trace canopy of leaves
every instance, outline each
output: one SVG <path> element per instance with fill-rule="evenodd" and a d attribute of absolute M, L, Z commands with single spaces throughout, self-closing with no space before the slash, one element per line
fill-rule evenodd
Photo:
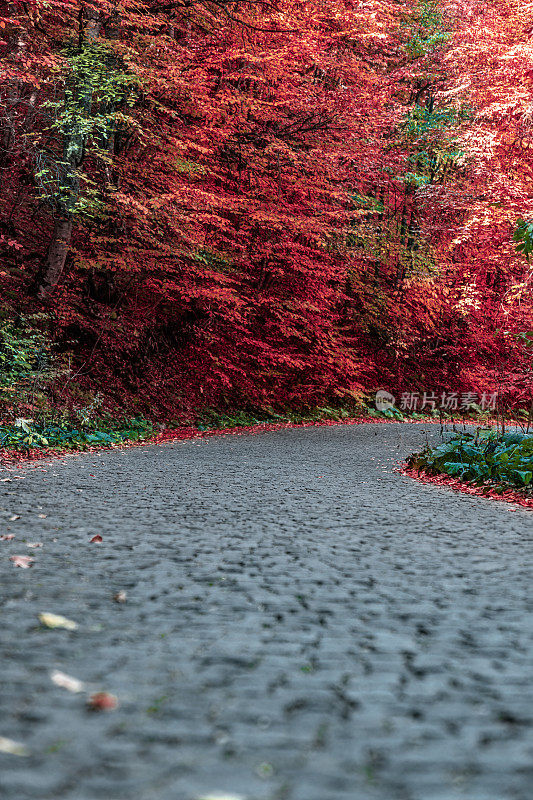
<path fill-rule="evenodd" d="M 138 397 L 144 409 L 169 415 L 176 409 L 315 405 L 356 400 L 367 388 L 494 391 L 503 381 L 511 396 L 523 400 L 530 391 L 530 354 L 519 334 L 533 329 L 528 253 L 533 143 L 530 91 L 533 68 L 532 20 L 515 4 L 503 0 L 390 0 L 299 2 L 295 0 L 184 1 L 136 0 L 13 0 L 0 15 L 0 289 L 6 317 L 45 311 L 58 351 L 72 349 L 80 379 L 117 397 Z M 35 296 L 47 279 L 51 292 Z M 61 267 L 51 276 L 52 260 Z"/>

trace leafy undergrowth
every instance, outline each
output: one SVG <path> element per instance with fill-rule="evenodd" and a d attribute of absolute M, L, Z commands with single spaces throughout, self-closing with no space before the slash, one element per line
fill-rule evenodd
<path fill-rule="evenodd" d="M 436 447 L 426 446 L 421 452 L 410 455 L 404 473 L 436 483 L 444 483 L 471 493 L 497 497 L 533 507 L 533 434 L 524 432 L 500 433 L 495 430 L 476 429 L 475 433 L 467 432 L 456 434 Z"/>
<path fill-rule="evenodd" d="M 171 423 L 167 426 L 157 425 L 141 417 L 118 420 L 110 416 L 80 422 L 66 417 L 62 422 L 34 424 L 32 420 L 18 420 L 13 424 L 0 425 L 0 452 L 4 463 L 39 460 L 45 458 L 53 458 L 72 451 L 91 451 L 113 447 L 120 447 L 222 435 L 254 434 L 297 427 L 331 426 L 340 424 L 383 423 L 398 422 L 397 418 L 387 414 L 369 414 L 367 409 L 361 410 L 355 416 L 345 409 L 336 409 L 324 406 L 306 411 L 278 413 L 269 408 L 265 411 L 241 411 L 229 413 L 212 409 L 204 411 L 193 421 Z M 410 421 L 417 423 L 439 421 L 434 419 L 417 418 Z"/>
<path fill-rule="evenodd" d="M 382 411 L 376 410 L 373 405 L 373 398 L 369 397 L 366 401 L 346 407 L 319 406 L 305 409 L 276 411 L 271 407 L 250 411 L 237 410 L 239 411 L 226 412 L 215 409 L 206 409 L 200 413 L 193 424 L 201 431 L 271 424 L 287 424 L 298 425 L 304 423 L 323 422 L 331 420 L 340 422 L 354 420 L 372 422 L 403 422 L 456 424 L 489 424 L 495 422 L 489 411 L 485 411 L 474 405 L 470 411 L 466 411 L 460 416 L 437 410 L 420 413 L 409 411 L 403 412 L 395 407 Z M 518 419 L 524 414 L 528 413 L 520 409 L 517 415 Z"/>
<path fill-rule="evenodd" d="M 270 407 L 261 410 L 247 411 L 224 412 L 214 409 L 207 409 L 199 414 L 196 425 L 198 431 L 215 430 L 238 427 L 249 427 L 268 424 L 299 424 L 305 422 L 317 422 L 331 420 L 344 421 L 361 416 L 361 409 L 357 415 L 353 409 L 337 408 L 322 406 L 302 411 L 286 411 L 280 414 Z"/>
<path fill-rule="evenodd" d="M 69 412 L 57 412 L 51 416 L 45 415 L 38 419 L 18 419 L 13 422 L 0 424 L 0 452 L 4 463 L 36 460 L 56 456 L 73 451 L 91 451 L 113 447 L 120 447 L 225 434 L 256 433 L 294 427 L 300 427 L 345 424 L 406 422 L 413 424 L 475 422 L 475 417 L 459 420 L 419 414 L 405 415 L 398 411 L 377 412 L 366 406 L 348 409 L 322 406 L 303 410 L 286 410 L 279 412 L 273 409 L 225 411 L 214 409 L 205 409 L 192 420 L 174 420 L 165 425 L 157 424 L 141 416 L 130 417 L 107 413 L 94 414 L 90 407 Z M 486 416 L 476 421 L 486 422 Z"/>
<path fill-rule="evenodd" d="M 273 422 L 269 421 L 242 422 L 233 425 L 227 424 L 223 427 L 208 427 L 204 425 L 184 425 L 177 427 L 161 427 L 157 433 L 152 425 L 143 419 L 152 428 L 138 432 L 132 428 L 106 431 L 110 438 L 96 440 L 94 433 L 79 439 L 65 437 L 65 443 L 49 446 L 36 444 L 32 446 L 5 447 L 0 449 L 4 464 L 25 461 L 33 461 L 61 456 L 70 451 L 91 451 L 113 447 L 126 447 L 145 444 L 153 444 L 187 439 L 202 438 L 218 435 L 232 435 L 253 434 L 296 427 L 327 426 L 342 424 L 359 424 L 365 422 L 377 423 L 381 421 L 368 417 L 345 419 L 319 419 L 294 421 L 286 420 Z"/>
<path fill-rule="evenodd" d="M 12 424 L 0 424 L 0 448 L 24 454 L 34 451 L 57 451 L 80 450 L 98 447 L 107 447 L 130 441 L 137 441 L 149 438 L 154 435 L 154 425 L 143 417 L 117 419 L 106 416 L 87 420 L 73 420 L 65 419 L 50 421 L 35 422 L 29 419 L 18 419 Z"/>

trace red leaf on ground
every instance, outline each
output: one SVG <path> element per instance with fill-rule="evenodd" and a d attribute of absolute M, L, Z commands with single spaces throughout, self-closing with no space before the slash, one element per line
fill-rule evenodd
<path fill-rule="evenodd" d="M 97 534 L 90 539 L 90 543 L 101 543 L 103 540 L 102 536 L 98 534 Z"/>
<path fill-rule="evenodd" d="M 88 709 L 94 711 L 107 711 L 116 709 L 118 706 L 118 699 L 112 694 L 105 692 L 97 692 L 92 694 L 91 694 L 87 701 Z"/>
<path fill-rule="evenodd" d="M 422 483 L 437 485 L 450 488 L 452 490 L 493 500 L 514 503 L 524 507 L 533 508 L 533 498 L 524 496 L 518 492 L 511 489 L 500 493 L 495 491 L 487 486 L 471 486 L 460 480 L 446 475 L 431 475 L 422 470 L 405 466 L 399 469 L 400 473 L 415 479 Z"/>
<path fill-rule="evenodd" d="M 15 539 L 14 534 L 7 534 L 0 536 L 0 541 L 9 541 Z"/>
<path fill-rule="evenodd" d="M 10 557 L 10 560 L 13 561 L 15 567 L 27 568 L 31 567 L 35 559 L 31 557 L 27 556 L 14 555 Z"/>

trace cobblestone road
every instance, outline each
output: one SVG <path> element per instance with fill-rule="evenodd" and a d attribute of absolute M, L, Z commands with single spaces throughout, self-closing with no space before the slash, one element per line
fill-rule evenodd
<path fill-rule="evenodd" d="M 0 484 L 2 534 L 15 533 L 14 541 L 0 541 L 0 638 L 1 644 L 0 735 L 25 743 L 30 757 L 0 754 L 0 798 L 6 800 L 188 800 L 219 793 L 255 800 L 527 800 L 533 796 L 533 621 L 531 596 L 533 519 L 531 511 L 415 482 L 392 471 L 397 460 L 438 434 L 438 427 L 392 424 L 295 429 L 256 435 L 230 436 L 82 456 L 16 472 L 25 479 Z M 114 712 L 88 713 L 83 696 L 53 685 L 49 674 L 55 668 L 120 697 L 120 707 Z M 80 623 L 76 632 L 40 628 L 36 614 L 45 611 L 64 615 Z M 17 569 L 9 559 L 14 554 L 35 556 L 32 569 Z M 113 603 L 113 593 L 127 591 L 126 603 Z M 103 537 L 102 545 L 88 543 L 95 533 Z M 42 542 L 42 548 L 28 549 L 26 542 Z"/>

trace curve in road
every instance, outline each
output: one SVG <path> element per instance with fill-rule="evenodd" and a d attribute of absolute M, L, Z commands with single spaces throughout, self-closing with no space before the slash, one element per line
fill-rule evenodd
<path fill-rule="evenodd" d="M 0 541 L 1 645 L 0 734 L 27 745 L 28 758 L 0 753 L 0 794 L 4 800 L 186 800 L 217 794 L 258 800 L 530 800 L 533 783 L 533 719 L 532 512 L 416 482 L 394 471 L 397 461 L 439 434 L 437 427 L 393 424 L 323 427 L 277 431 L 260 436 L 220 437 L 86 455 L 23 471 L 24 479 L 2 483 L 2 534 L 15 533 L 15 539 Z M 59 670 L 120 697 L 116 712 L 88 713 L 83 698 L 51 683 L 50 671 Z M 43 629 L 36 616 L 46 610 L 78 621 L 77 631 Z M 13 553 L 34 556 L 32 569 L 19 569 L 8 559 Z M 112 601 L 117 591 L 127 592 L 125 604 Z M 102 544 L 89 543 L 96 533 L 103 537 Z M 33 552 L 25 544 L 42 542 Z"/>

